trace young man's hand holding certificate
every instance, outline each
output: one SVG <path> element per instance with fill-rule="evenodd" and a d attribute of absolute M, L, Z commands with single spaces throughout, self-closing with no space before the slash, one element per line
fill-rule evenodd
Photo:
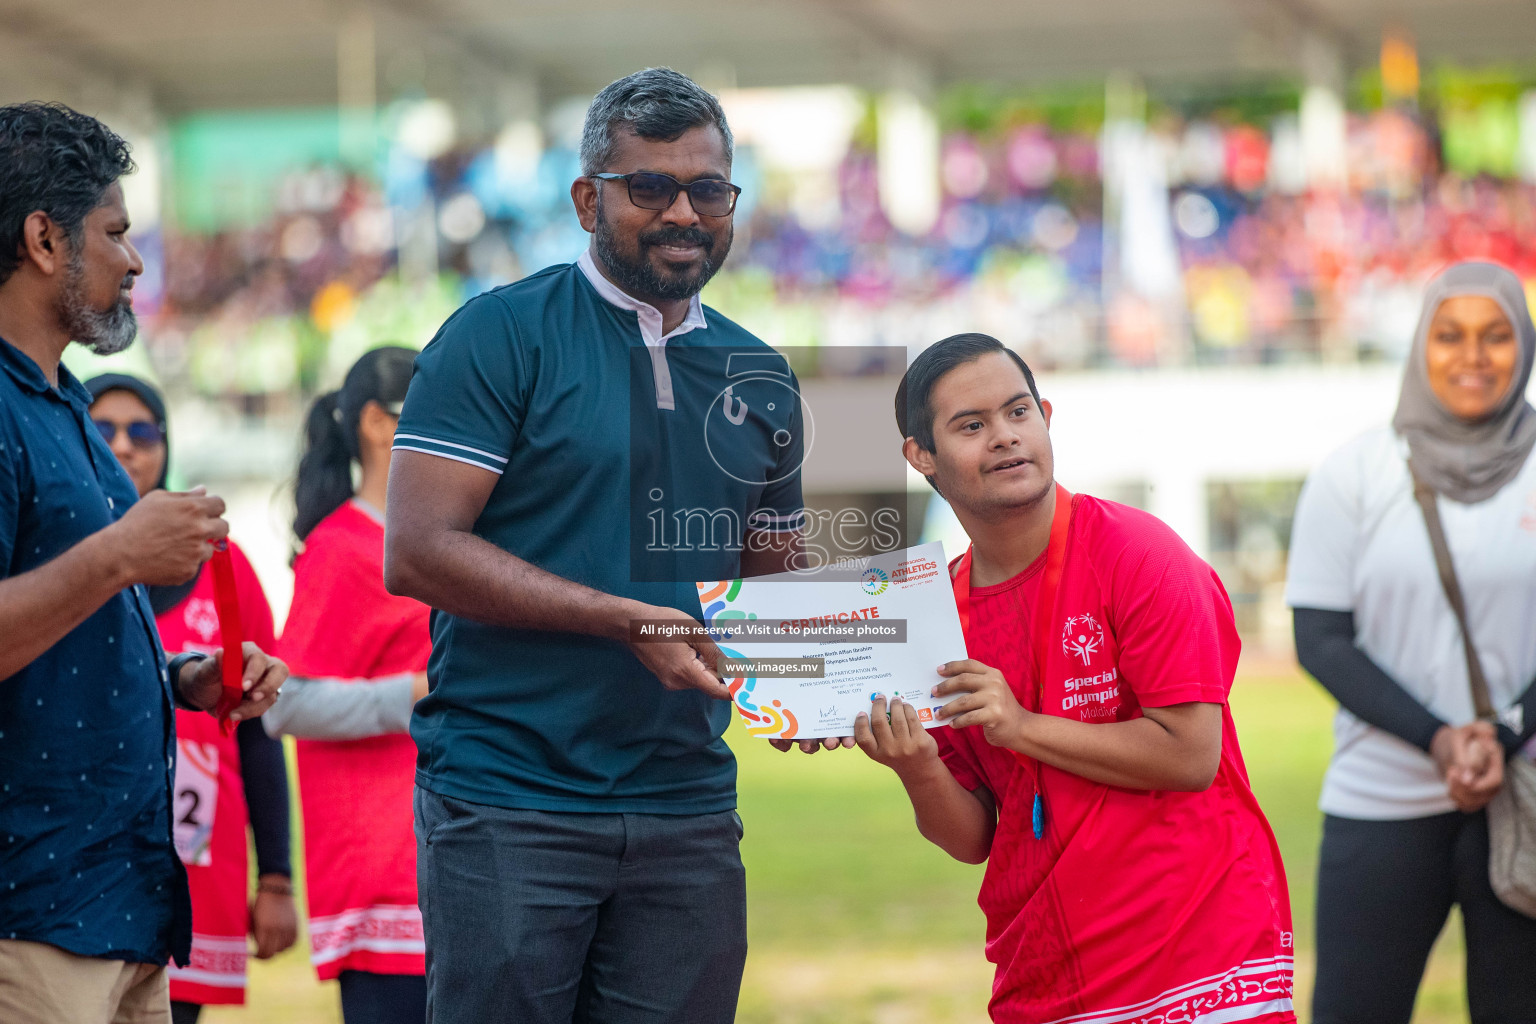
<path fill-rule="evenodd" d="M 726 659 L 718 667 L 749 735 L 778 740 L 853 736 L 856 715 L 868 713 L 875 697 L 898 698 L 912 705 L 925 728 L 938 725 L 933 712 L 945 702 L 930 693 L 941 678 L 936 667 L 968 656 L 941 544 L 930 544 L 874 556 L 851 569 L 846 562 L 823 570 L 791 572 L 749 579 L 699 582 L 698 586 L 705 622 Z"/>

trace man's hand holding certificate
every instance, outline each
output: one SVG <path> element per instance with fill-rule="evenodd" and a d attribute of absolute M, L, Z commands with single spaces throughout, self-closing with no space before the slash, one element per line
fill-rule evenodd
<path fill-rule="evenodd" d="M 930 544 L 874 556 L 851 569 L 847 562 L 813 572 L 792 572 L 741 580 L 708 581 L 697 584 L 705 623 L 724 656 L 718 668 L 749 735 L 772 739 L 810 739 L 853 735 L 856 715 L 867 712 L 877 695 L 910 702 L 925 728 L 937 725 L 933 713 L 944 701 L 931 696 L 941 664 L 966 658 L 965 645 L 941 544 Z"/>

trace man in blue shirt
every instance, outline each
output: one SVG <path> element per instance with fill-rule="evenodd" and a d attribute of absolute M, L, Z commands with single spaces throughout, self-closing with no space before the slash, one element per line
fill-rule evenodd
<path fill-rule="evenodd" d="M 126 144 L 102 124 L 62 106 L 27 104 L 0 108 L 0 1019 L 9 1024 L 109 1024 L 170 1021 L 165 961 L 187 959 L 191 925 L 186 876 L 170 837 L 175 744 L 173 706 L 210 710 L 221 695 L 220 658 L 180 655 L 166 663 L 144 584 L 179 584 L 195 574 L 227 531 L 221 500 L 201 493 L 152 492 L 142 500 L 87 414 L 91 397 L 60 360 L 71 339 L 104 354 L 128 347 L 137 331 L 129 293 L 143 265 L 127 236 L 130 225 L 117 178 L 133 169 Z M 287 670 L 246 644 L 243 700 L 230 718 L 252 718 L 271 706 Z"/>
<path fill-rule="evenodd" d="M 420 898 L 426 931 L 430 1022 L 732 1021 L 745 954 L 745 900 L 733 758 L 722 738 L 731 711 L 708 639 L 639 643 L 633 624 L 654 619 L 693 625 L 702 615 L 694 582 L 785 570 L 800 551 L 802 408 L 787 363 L 755 337 L 699 302 L 698 293 L 728 254 L 732 238 L 731 135 L 718 102 L 684 76 L 653 68 L 610 84 L 591 103 L 572 200 L 593 243 L 576 264 L 551 268 L 467 302 L 420 356 L 395 439 L 387 519 L 386 586 L 433 606 L 432 690 L 415 711 Z"/>

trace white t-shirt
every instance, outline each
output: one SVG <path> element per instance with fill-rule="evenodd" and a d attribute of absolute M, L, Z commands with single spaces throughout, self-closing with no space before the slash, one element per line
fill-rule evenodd
<path fill-rule="evenodd" d="M 1367 432 L 1328 456 L 1310 475 L 1300 495 L 1292 534 L 1286 599 L 1289 606 L 1353 612 L 1358 648 L 1435 715 L 1453 725 L 1475 719 L 1460 630 L 1441 585 L 1422 512 L 1413 496 L 1405 444 L 1387 427 Z M 1440 518 L 1466 603 L 1469 622 L 1495 707 L 1509 707 L 1536 675 L 1536 459 L 1528 459 L 1518 475 L 1492 497 L 1472 506 L 1439 497 Z M 1364 723 L 1342 708 L 1335 719 L 1336 748 L 1324 781 L 1319 807 L 1328 814 L 1359 819 L 1397 820 L 1454 811 L 1431 757 L 1411 743 Z"/>

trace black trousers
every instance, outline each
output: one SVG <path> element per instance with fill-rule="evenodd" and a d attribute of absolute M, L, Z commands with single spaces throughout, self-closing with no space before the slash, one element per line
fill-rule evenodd
<path fill-rule="evenodd" d="M 344 1023 L 349 1024 L 422 1024 L 425 1019 L 426 985 L 424 976 L 377 974 L 352 970 L 341 972 L 339 983 Z M 197 1024 L 202 1007 L 195 1003 L 172 1001 L 171 1006 L 172 1024 Z"/>
<path fill-rule="evenodd" d="M 424 1024 L 426 1017 L 426 978 L 420 975 L 389 975 L 353 970 L 343 970 L 339 977 L 343 1024 Z"/>
<path fill-rule="evenodd" d="M 1472 1024 L 1536 1024 L 1536 921 L 1504 906 L 1491 891 L 1488 873 L 1489 845 L 1486 815 L 1453 813 L 1406 820 L 1374 821 L 1325 816 L 1317 892 L 1317 970 L 1313 1006 L 1313 1024 L 1408 1024 L 1429 953 L 1453 905 L 1460 905 L 1465 928 L 1467 990 Z"/>
<path fill-rule="evenodd" d="M 745 874 L 739 851 L 742 824 L 734 811 L 689 815 L 551 812 L 495 808 L 447 798 L 418 787 L 415 792 L 419 894 L 427 942 L 428 1024 L 733 1024 L 746 953 Z"/>

